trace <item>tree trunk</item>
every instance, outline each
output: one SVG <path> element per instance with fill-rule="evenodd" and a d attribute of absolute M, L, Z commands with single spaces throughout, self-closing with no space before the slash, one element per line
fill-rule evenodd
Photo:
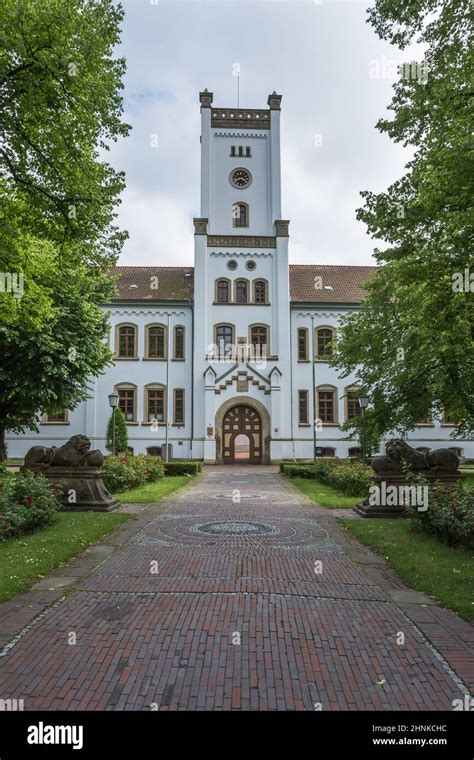
<path fill-rule="evenodd" d="M 0 426 L 0 462 L 6 460 L 7 456 L 6 436 L 6 432 L 5 428 L 1 425 Z"/>

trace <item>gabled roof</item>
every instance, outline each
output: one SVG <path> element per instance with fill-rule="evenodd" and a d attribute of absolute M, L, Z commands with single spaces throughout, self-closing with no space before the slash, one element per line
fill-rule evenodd
<path fill-rule="evenodd" d="M 289 265 L 290 300 L 299 303 L 359 303 L 365 296 L 365 291 L 362 287 L 378 268 L 370 266 L 311 265 Z M 191 301 L 193 296 L 194 267 L 160 267 L 118 266 L 111 269 L 111 275 L 117 278 L 117 300 L 160 301 Z"/>
<path fill-rule="evenodd" d="M 374 266 L 316 265 L 289 265 L 290 300 L 294 302 L 313 303 L 358 303 L 366 297 L 366 292 L 362 287 L 378 269 Z"/>

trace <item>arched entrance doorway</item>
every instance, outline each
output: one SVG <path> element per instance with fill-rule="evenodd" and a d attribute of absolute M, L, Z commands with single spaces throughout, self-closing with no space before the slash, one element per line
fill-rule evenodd
<path fill-rule="evenodd" d="M 262 419 L 256 408 L 243 404 L 237 404 L 229 409 L 224 415 L 222 425 L 222 457 L 224 464 L 234 464 L 243 463 L 258 464 L 262 463 L 263 441 Z"/>

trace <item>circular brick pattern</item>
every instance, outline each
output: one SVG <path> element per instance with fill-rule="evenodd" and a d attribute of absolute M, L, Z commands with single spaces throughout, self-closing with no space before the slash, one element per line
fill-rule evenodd
<path fill-rule="evenodd" d="M 249 522 L 215 522 L 197 526 L 197 529 L 201 532 L 220 535 L 240 535 L 270 533 L 275 532 L 275 529 L 270 526 L 259 523 Z"/>

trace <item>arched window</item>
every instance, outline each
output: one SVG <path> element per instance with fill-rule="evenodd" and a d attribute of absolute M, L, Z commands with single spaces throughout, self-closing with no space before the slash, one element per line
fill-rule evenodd
<path fill-rule="evenodd" d="M 183 360 L 185 357 L 185 328 L 182 326 L 176 326 L 174 329 L 174 359 L 179 360 Z"/>
<path fill-rule="evenodd" d="M 229 303 L 230 297 L 230 284 L 229 280 L 225 279 L 219 279 L 216 284 L 216 299 L 217 303 Z"/>
<path fill-rule="evenodd" d="M 137 358 L 137 337 L 136 339 L 137 329 L 136 325 L 126 324 L 128 325 L 118 325 L 116 335 L 117 339 L 116 344 L 116 350 L 117 358 Z"/>
<path fill-rule="evenodd" d="M 248 303 L 248 282 L 245 280 L 237 280 L 235 286 L 235 301 L 238 303 Z"/>
<path fill-rule="evenodd" d="M 266 303 L 267 299 L 267 293 L 266 282 L 263 280 L 256 280 L 254 284 L 254 297 L 255 303 Z"/>
<path fill-rule="evenodd" d="M 165 423 L 166 419 L 166 387 L 159 384 L 152 384 L 145 387 L 145 422 Z"/>
<path fill-rule="evenodd" d="M 217 353 L 219 358 L 223 358 L 232 354 L 234 341 L 233 338 L 233 326 L 228 324 L 217 325 L 215 329 L 215 341 L 217 348 Z"/>
<path fill-rule="evenodd" d="M 331 344 L 334 338 L 334 332 L 333 328 L 327 327 L 321 327 L 316 329 L 316 350 L 318 359 L 327 359 L 333 355 L 333 348 Z"/>
<path fill-rule="evenodd" d="M 264 325 L 253 325 L 250 329 L 250 343 L 255 356 L 266 356 L 268 352 L 267 348 L 268 344 L 268 327 Z"/>
<path fill-rule="evenodd" d="M 115 391 L 119 397 L 118 405 L 122 412 L 127 423 L 132 423 L 136 422 L 137 391 L 136 386 L 129 383 L 123 383 L 116 386 Z"/>
<path fill-rule="evenodd" d="M 146 328 L 146 358 L 151 359 L 166 359 L 167 355 L 167 328 L 163 325 L 148 325 Z"/>
<path fill-rule="evenodd" d="M 233 227 L 249 227 L 249 216 L 248 205 L 244 203 L 235 203 L 232 208 L 232 213 Z"/>

